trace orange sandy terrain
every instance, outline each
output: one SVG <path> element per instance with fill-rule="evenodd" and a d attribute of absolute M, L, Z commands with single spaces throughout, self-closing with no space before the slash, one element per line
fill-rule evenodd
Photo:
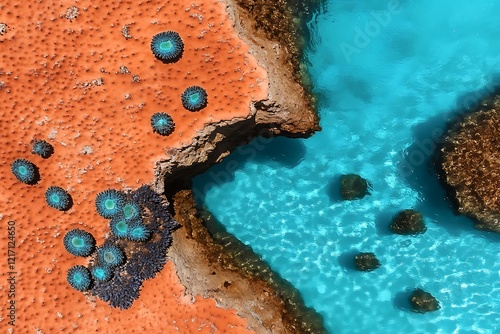
<path fill-rule="evenodd" d="M 1 135 L 0 183 L 2 187 L 0 198 L 0 329 L 14 329 L 13 333 L 144 333 L 247 333 L 246 320 L 238 317 L 234 311 L 218 308 L 215 301 L 186 295 L 170 261 L 155 278 L 145 281 L 139 298 L 130 309 L 121 311 L 96 298 L 91 298 L 70 287 L 66 280 L 66 270 L 77 264 L 87 265 L 87 259 L 77 258 L 65 251 L 62 240 L 66 231 L 79 227 L 93 234 L 100 246 L 109 230 L 108 222 L 96 213 L 94 203 L 97 193 L 107 188 L 132 189 L 153 182 L 155 162 L 161 157 L 168 157 L 168 149 L 187 145 L 207 123 L 248 116 L 250 102 L 267 96 L 267 74 L 248 53 L 248 47 L 238 37 L 225 11 L 225 4 L 216 0 L 197 1 L 106 1 L 97 6 L 88 1 L 8 1 L 0 4 L 0 23 L 7 23 L 7 31 L 0 36 L 0 113 Z M 150 49 L 151 36 L 167 29 L 180 33 L 185 45 L 182 58 L 174 64 L 164 64 L 156 59 Z M 16 221 L 16 316 L 15 327 L 9 326 L 8 305 L 7 225 L 10 220 Z M 16 158 L 26 158 L 38 166 L 42 179 L 35 185 L 26 185 L 16 179 L 9 168 Z M 203 86 L 208 94 L 208 106 L 199 112 L 189 112 L 182 107 L 180 96 L 184 89 L 193 85 Z M 44 197 L 45 190 L 53 185 L 63 187 L 73 197 L 73 207 L 65 213 L 47 206 Z M 168 112 L 175 122 L 175 131 L 166 138 L 152 132 L 150 115 L 160 111 Z M 47 160 L 31 153 L 30 141 L 34 138 L 46 140 L 54 146 L 54 154 Z M 79 9 L 76 18 L 68 19 L 65 14 L 72 5 Z"/>

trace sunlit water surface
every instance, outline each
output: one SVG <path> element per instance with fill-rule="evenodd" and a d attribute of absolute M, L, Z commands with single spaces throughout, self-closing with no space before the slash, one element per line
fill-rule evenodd
<path fill-rule="evenodd" d="M 500 260 L 498 254 L 500 238 L 494 234 L 473 230 L 471 221 L 466 218 L 454 216 L 429 159 L 449 117 L 476 103 L 481 95 L 491 89 L 500 66 L 500 2 L 496 0 L 459 1 L 453 0 L 371 1 L 333 0 L 309 23 L 313 36 L 307 56 L 320 106 L 322 131 L 307 140 L 277 139 L 269 140 L 259 139 L 235 152 L 223 163 L 196 178 L 194 188 L 196 195 L 232 233 L 262 256 L 273 268 L 300 290 L 306 303 L 320 312 L 330 333 L 500 333 Z M 395 211 L 413 207 L 423 212 L 428 228 L 425 234 L 413 237 L 393 235 L 386 229 Z M 373 194 L 357 201 L 341 201 L 338 194 L 339 176 L 346 173 L 357 173 L 373 182 Z M 417 287 L 429 291 L 440 301 L 441 309 L 433 313 L 421 314 L 409 312 L 407 300 L 409 291 Z M 382 263 L 381 269 L 368 273 L 355 272 L 352 266 L 353 252 L 373 251 Z"/>

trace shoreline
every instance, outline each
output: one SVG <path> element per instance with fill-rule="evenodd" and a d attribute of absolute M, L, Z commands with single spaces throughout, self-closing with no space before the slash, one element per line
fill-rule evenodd
<path fill-rule="evenodd" d="M 189 146 L 168 152 L 171 156 L 169 160 L 159 161 L 155 173 L 155 188 L 160 192 L 164 192 L 172 203 L 175 218 L 182 226 L 173 235 L 173 243 L 168 252 L 168 258 L 173 262 L 180 281 L 188 293 L 214 299 L 220 307 L 235 309 L 237 313 L 248 321 L 249 328 L 259 333 L 326 333 L 321 315 L 306 306 L 298 290 L 271 270 L 267 264 L 247 246 L 228 233 L 219 230 L 219 241 L 212 232 L 219 227 L 213 220 L 208 221 L 209 214 L 201 212 L 196 206 L 191 188 L 191 179 L 227 157 L 232 150 L 260 136 L 271 137 L 280 135 L 295 138 L 306 138 L 321 130 L 312 96 L 304 85 L 297 82 L 298 76 L 289 49 L 276 41 L 268 40 L 264 31 L 254 30 L 255 18 L 237 4 L 237 0 L 227 0 L 226 9 L 240 38 L 251 47 L 249 51 L 268 73 L 269 91 L 267 99 L 253 102 L 249 117 L 208 125 Z"/>

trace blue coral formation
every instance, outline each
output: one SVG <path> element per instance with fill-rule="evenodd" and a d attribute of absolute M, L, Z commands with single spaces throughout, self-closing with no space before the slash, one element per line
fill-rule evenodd
<path fill-rule="evenodd" d="M 67 232 L 63 240 L 64 245 L 66 250 L 72 255 L 86 257 L 90 255 L 94 251 L 95 245 L 95 239 L 92 234 L 83 230 L 78 229 L 74 229 Z"/>
<path fill-rule="evenodd" d="M 63 188 L 56 186 L 52 186 L 47 189 L 45 193 L 45 197 L 47 204 L 51 207 L 61 211 L 68 211 L 71 207 L 73 202 L 71 197 L 68 192 L 66 192 Z"/>
<path fill-rule="evenodd" d="M 144 224 L 140 223 L 136 223 L 131 226 L 130 226 L 127 237 L 129 241 L 133 241 L 144 242 L 148 240 L 151 235 L 151 231 Z"/>
<path fill-rule="evenodd" d="M 81 265 L 76 265 L 69 269 L 67 275 L 67 280 L 70 285 L 75 289 L 83 292 L 89 289 L 92 283 L 91 275 L 88 269 Z"/>
<path fill-rule="evenodd" d="M 140 243 L 124 240 L 119 240 L 112 236 L 106 243 L 119 243 L 127 250 L 129 246 L 133 249 L 124 266 L 114 268 L 115 275 L 107 282 L 101 283 L 97 282 L 92 289 L 92 294 L 107 302 L 113 307 L 117 307 L 121 309 L 128 309 L 139 296 L 140 289 L 144 280 L 152 278 L 160 271 L 162 270 L 166 262 L 166 252 L 172 241 L 171 233 L 180 225 L 171 217 L 168 208 L 168 203 L 148 186 L 142 186 L 131 194 L 132 200 L 137 203 L 146 210 L 148 214 L 145 220 L 141 225 L 145 226 L 152 235 L 144 242 Z M 131 228 L 139 223 L 136 221 L 129 224 Z"/>
<path fill-rule="evenodd" d="M 110 268 L 110 267 L 103 265 L 97 265 L 93 267 L 92 267 L 90 271 L 95 281 L 100 282 L 106 282 L 110 280 L 113 274 Z"/>
<path fill-rule="evenodd" d="M 181 58 L 183 53 L 184 45 L 182 39 L 178 33 L 173 31 L 166 31 L 157 34 L 153 36 L 151 43 L 151 49 L 156 58 L 161 61 L 165 63 L 170 63 L 175 62 Z"/>
<path fill-rule="evenodd" d="M 120 238 L 125 238 L 128 236 L 129 230 L 129 224 L 126 219 L 120 217 L 120 218 L 116 219 L 112 219 L 110 223 L 110 228 L 111 232 L 115 237 Z"/>
<path fill-rule="evenodd" d="M 99 263 L 105 266 L 110 267 L 116 267 L 122 265 L 125 261 L 125 255 L 122 249 L 119 247 L 110 243 L 108 243 L 101 247 L 97 251 L 97 256 Z"/>
<path fill-rule="evenodd" d="M 11 170 L 15 177 L 20 181 L 26 184 L 31 185 L 35 184 L 39 181 L 40 177 L 39 172 L 37 166 L 28 160 L 24 159 L 16 159 L 11 165 Z"/>
<path fill-rule="evenodd" d="M 175 125 L 172 118 L 167 113 L 161 112 L 160 112 L 153 114 L 151 117 L 151 126 L 154 132 L 159 134 L 163 136 L 166 136 L 172 133 L 174 129 Z"/>
<path fill-rule="evenodd" d="M 143 208 L 142 206 L 137 203 L 133 201 L 128 201 L 123 207 L 122 212 L 123 218 L 127 221 L 131 221 L 142 220 Z"/>
<path fill-rule="evenodd" d="M 31 151 L 32 153 L 40 156 L 45 159 L 49 158 L 54 152 L 54 149 L 53 147 L 50 143 L 46 142 L 48 141 L 35 139 L 31 141 L 32 150 Z"/>
<path fill-rule="evenodd" d="M 197 86 L 188 87 L 182 94 L 181 97 L 182 104 L 184 108 L 190 111 L 198 111 L 204 108 L 207 104 L 207 95 L 206 90 L 201 87 Z"/>
<path fill-rule="evenodd" d="M 98 214 L 105 218 L 109 219 L 121 214 L 126 201 L 126 197 L 124 193 L 113 189 L 108 189 L 99 193 L 96 198 L 95 203 Z"/>

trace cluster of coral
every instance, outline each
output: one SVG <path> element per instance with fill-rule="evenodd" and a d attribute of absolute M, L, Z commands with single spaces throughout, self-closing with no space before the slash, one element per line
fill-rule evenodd
<path fill-rule="evenodd" d="M 14 222 L 16 226 L 16 331 L 25 332 L 89 331 L 138 332 L 208 332 L 215 328 L 226 333 L 247 333 L 247 322 L 230 309 L 220 309 L 214 300 L 188 295 L 176 276 L 174 266 L 166 260 L 166 249 L 171 241 L 171 230 L 176 226 L 169 216 L 165 197 L 157 194 L 155 166 L 158 160 L 170 158 L 172 150 L 191 145 L 208 124 L 217 124 L 251 117 L 250 103 L 267 98 L 267 73 L 248 52 L 248 47 L 236 34 L 223 2 L 207 0 L 197 4 L 182 0 L 174 2 L 154 1 L 140 2 L 112 1 L 101 4 L 84 1 L 68 8 L 58 3 L 3 3 L 0 16 L 0 95 L 3 130 L 0 169 L 1 192 L 0 223 Z M 100 216 L 95 207 L 96 196 L 107 189 L 117 189 L 144 209 L 141 228 Z M 151 50 L 153 36 L 167 31 L 175 31 L 183 42 L 181 56 L 170 62 L 159 60 Z M 165 55 L 176 51 L 177 38 L 159 42 L 159 52 Z M 0 240 L 1 254 L 7 254 L 5 235 L 1 234 Z M 86 257 L 75 256 L 66 250 L 85 250 Z M 101 209 L 114 206 L 107 200 L 103 200 Z M 94 243 L 100 246 L 88 253 L 87 246 Z"/>
<path fill-rule="evenodd" d="M 162 198 L 146 185 L 129 194 L 112 189 L 105 190 L 97 195 L 95 203 L 98 214 L 103 217 L 110 220 L 109 225 L 111 233 L 100 247 L 95 248 L 96 242 L 92 234 L 80 229 L 74 229 L 67 232 L 63 240 L 66 250 L 74 256 L 91 257 L 89 266 L 75 265 L 68 271 L 67 280 L 72 287 L 82 292 L 90 290 L 91 294 L 109 302 L 111 306 L 126 309 L 130 307 L 135 299 L 139 298 L 139 291 L 144 280 L 154 277 L 163 268 L 166 261 L 166 252 L 172 241 L 171 233 L 178 225 L 168 212 L 168 206 Z"/>
<path fill-rule="evenodd" d="M 454 124 L 446 135 L 441 151 L 440 162 L 445 182 L 451 187 L 452 197 L 456 198 L 459 212 L 470 216 L 477 221 L 476 228 L 500 232 L 500 96 L 483 102 L 479 110 L 468 115 L 463 119 Z"/>

